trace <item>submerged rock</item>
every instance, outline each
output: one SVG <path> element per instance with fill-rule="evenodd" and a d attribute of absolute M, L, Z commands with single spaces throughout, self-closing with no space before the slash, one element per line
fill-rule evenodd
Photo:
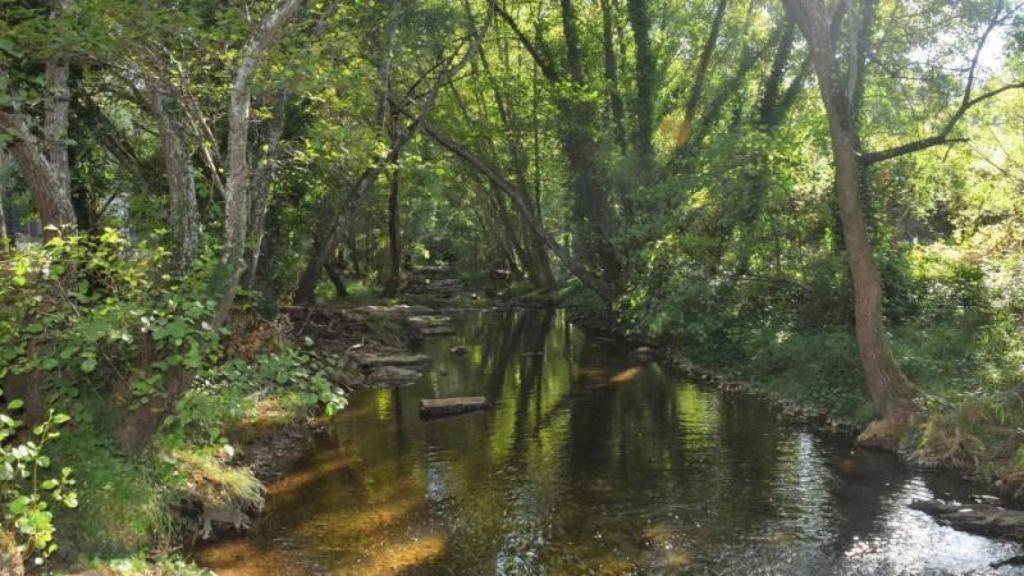
<path fill-rule="evenodd" d="M 914 509 L 927 513 L 943 524 L 968 532 L 989 536 L 1008 538 L 1016 540 L 1024 540 L 1024 511 L 1007 509 L 999 506 L 977 503 L 966 504 L 950 503 L 937 500 L 916 500 L 909 505 Z"/>
<path fill-rule="evenodd" d="M 450 348 L 450 353 L 457 356 L 461 356 L 466 355 L 469 351 L 469 347 L 462 345 L 458 345 Z"/>

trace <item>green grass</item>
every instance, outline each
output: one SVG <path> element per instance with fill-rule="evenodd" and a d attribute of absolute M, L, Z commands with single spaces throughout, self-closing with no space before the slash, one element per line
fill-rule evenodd
<path fill-rule="evenodd" d="M 158 469 L 166 467 L 147 458 L 133 462 L 122 457 L 110 446 L 85 429 L 70 431 L 54 444 L 54 461 L 73 468 L 79 495 L 79 507 L 73 510 L 58 510 L 57 523 L 61 558 L 121 555 L 170 541 L 173 537 L 176 524 L 174 509 L 177 499 L 174 491 L 168 488 Z"/>

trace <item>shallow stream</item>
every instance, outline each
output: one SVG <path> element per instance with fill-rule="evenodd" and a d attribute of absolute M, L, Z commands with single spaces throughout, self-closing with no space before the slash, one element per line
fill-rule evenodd
<path fill-rule="evenodd" d="M 487 575 L 764 574 L 811 575 L 1024 574 L 1020 567 L 990 568 L 990 564 L 1023 553 L 1021 546 L 958 532 L 907 506 L 914 499 L 935 496 L 970 498 L 970 487 L 952 478 L 908 469 L 890 455 L 855 450 L 848 444 L 781 420 L 759 400 L 702 387 L 656 364 L 632 363 L 624 343 L 587 333 L 569 323 L 561 311 L 521 311 L 460 316 L 456 336 L 428 339 L 423 350 L 435 360 L 421 382 L 405 388 L 359 391 L 294 471 L 269 487 L 267 508 L 255 533 L 205 549 L 199 559 L 223 576 L 318 575 Z M 496 404 L 493 410 L 428 421 L 418 418 L 419 399 L 482 394 Z M 462 357 L 448 351 L 457 344 L 470 348 Z"/>

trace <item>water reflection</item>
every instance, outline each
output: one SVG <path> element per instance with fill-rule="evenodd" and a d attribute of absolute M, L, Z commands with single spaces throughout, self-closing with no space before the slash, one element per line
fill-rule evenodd
<path fill-rule="evenodd" d="M 1019 547 L 944 529 L 906 506 L 913 498 L 929 496 L 931 484 L 883 455 L 860 453 L 776 420 L 759 402 L 702 388 L 656 366 L 631 364 L 622 343 L 587 336 L 558 312 L 539 311 L 466 316 L 455 337 L 428 341 L 426 350 L 436 361 L 421 383 L 397 390 L 364 390 L 335 420 L 326 439 L 302 460 L 296 472 L 271 487 L 268 509 L 255 535 L 205 549 L 200 559 L 224 575 L 329 574 L 475 575 L 682 574 L 1012 574 L 1014 569 L 989 570 L 989 563 L 1020 553 Z M 423 423 L 416 414 L 420 398 L 483 394 L 497 404 L 493 410 Z M 447 351 L 455 344 L 468 346 L 469 353 L 458 358 Z"/>

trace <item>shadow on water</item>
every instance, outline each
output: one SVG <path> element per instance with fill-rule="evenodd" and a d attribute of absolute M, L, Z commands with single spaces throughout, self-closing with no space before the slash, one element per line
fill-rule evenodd
<path fill-rule="evenodd" d="M 1011 574 L 1014 568 L 988 569 L 990 563 L 1022 552 L 1019 546 L 956 532 L 907 507 L 911 499 L 966 489 L 941 477 L 928 477 L 907 469 L 888 455 L 862 452 L 779 420 L 758 401 L 703 388 L 661 367 L 631 363 L 622 342 L 588 336 L 555 310 L 466 315 L 454 337 L 429 340 L 424 349 L 435 361 L 420 383 L 400 389 L 361 391 L 333 422 L 328 433 L 291 473 L 270 487 L 267 509 L 257 531 L 242 539 L 219 543 L 204 550 L 198 559 L 223 575 L 334 574 L 342 575 L 629 574 Z M 496 406 L 490 411 L 425 422 L 416 414 L 420 398 L 485 394 Z M 453 356 L 447 350 L 458 343 L 470 348 L 466 356 Z"/>

